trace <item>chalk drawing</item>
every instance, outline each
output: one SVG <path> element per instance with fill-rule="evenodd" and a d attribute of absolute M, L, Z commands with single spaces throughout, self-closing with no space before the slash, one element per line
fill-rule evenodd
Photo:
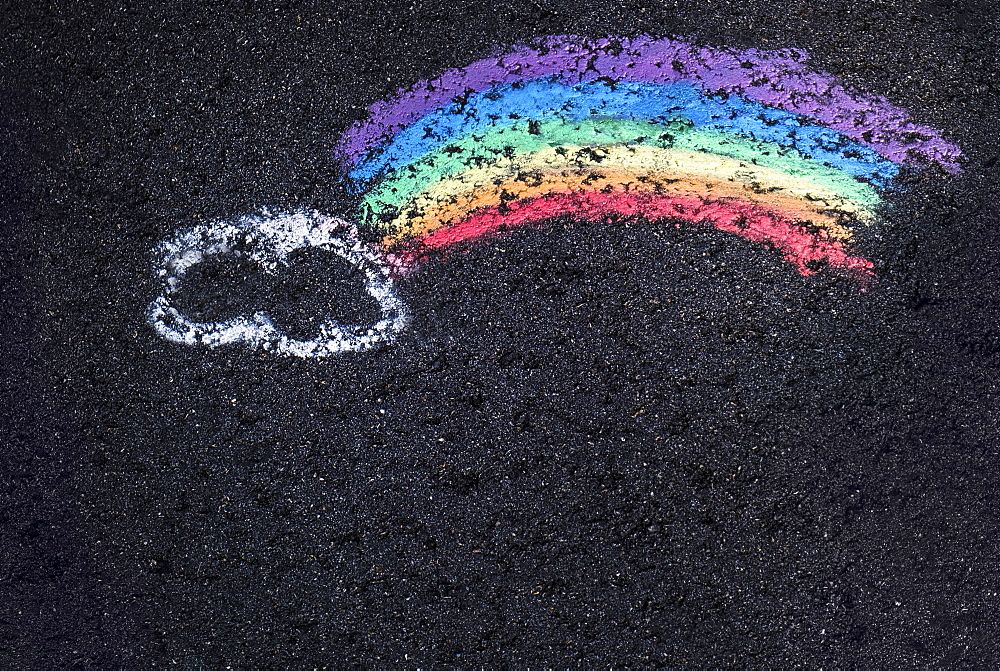
<path fill-rule="evenodd" d="M 162 281 L 163 293 L 148 307 L 148 319 L 157 333 L 171 342 L 212 347 L 240 343 L 286 355 L 302 357 L 320 357 L 347 352 L 362 352 L 391 342 L 407 323 L 406 310 L 396 294 L 385 263 L 358 239 L 356 228 L 347 222 L 315 212 L 300 212 L 278 215 L 248 216 L 235 221 L 197 226 L 181 231 L 160 246 L 158 274 Z M 181 288 L 183 277 L 191 267 L 208 259 L 243 250 L 247 257 L 268 271 L 277 273 L 287 264 L 290 252 L 307 247 L 329 250 L 363 272 L 366 290 L 381 306 L 381 319 L 370 325 L 343 325 L 330 318 L 319 324 L 317 337 L 309 340 L 292 339 L 282 332 L 267 314 L 258 312 L 250 316 L 240 316 L 219 322 L 197 322 L 186 317 L 171 303 Z"/>
<path fill-rule="evenodd" d="M 212 346 L 240 342 L 304 357 L 365 350 L 390 342 L 406 326 L 405 312 L 392 287 L 445 250 L 557 217 L 596 220 L 639 217 L 654 226 L 668 222 L 710 226 L 776 251 L 804 276 L 827 270 L 867 282 L 875 277 L 875 264 L 855 250 L 857 233 L 879 228 L 885 191 L 898 188 L 900 172 L 937 166 L 946 174 L 960 171 L 961 149 L 884 98 L 851 89 L 830 75 L 807 68 L 808 54 L 799 50 L 734 50 L 697 46 L 678 38 L 639 37 L 594 39 L 555 35 L 420 82 L 371 107 L 367 118 L 346 130 L 336 149 L 348 189 L 358 199 L 350 214 L 366 237 L 380 242 L 366 249 L 352 227 L 319 214 L 248 218 L 236 223 L 182 232 L 163 248 L 164 293 L 150 308 L 150 321 L 164 337 L 179 342 Z M 312 240 L 311 235 L 366 271 L 369 291 L 383 306 L 383 319 L 374 325 L 343 327 L 328 322 L 315 342 L 285 339 L 264 314 L 213 324 L 192 323 L 169 304 L 184 269 L 206 255 L 224 253 L 237 233 L 270 241 L 254 259 L 274 264 L 292 240 Z M 301 234 L 302 220 L 336 222 L 336 233 Z"/>

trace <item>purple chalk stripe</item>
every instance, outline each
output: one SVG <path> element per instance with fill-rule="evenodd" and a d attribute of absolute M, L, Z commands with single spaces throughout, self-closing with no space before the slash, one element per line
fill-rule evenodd
<path fill-rule="evenodd" d="M 554 75 L 571 84 L 603 77 L 638 82 L 663 83 L 687 81 L 710 93 L 730 93 L 807 117 L 834 129 L 871 148 L 896 164 L 918 157 L 938 163 L 951 172 L 959 172 L 960 147 L 944 139 L 938 130 L 912 122 L 907 111 L 889 103 L 885 98 L 852 91 L 837 83 L 833 75 L 811 71 L 802 63 L 809 58 L 806 52 L 787 49 L 769 52 L 755 49 L 736 51 L 694 46 L 677 39 L 648 37 L 592 40 L 574 36 L 553 36 L 498 57 L 484 59 L 399 91 L 395 98 L 371 105 L 369 119 L 354 124 L 342 137 L 339 149 L 342 159 L 351 164 L 427 112 L 450 103 L 457 96 L 470 92 L 481 92 L 500 84 L 508 84 Z"/>

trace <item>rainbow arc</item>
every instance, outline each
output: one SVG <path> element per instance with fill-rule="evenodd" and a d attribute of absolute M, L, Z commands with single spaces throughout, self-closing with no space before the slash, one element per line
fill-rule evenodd
<path fill-rule="evenodd" d="M 727 51 L 693 46 L 681 40 L 647 38 L 592 40 L 562 35 L 425 80 L 372 107 L 370 117 L 345 132 L 338 150 L 347 172 L 350 190 L 359 196 L 358 219 L 363 229 L 379 238 L 383 249 L 405 264 L 416 264 L 427 252 L 557 217 L 586 218 L 633 217 L 708 225 L 777 250 L 804 275 L 826 268 L 862 277 L 872 277 L 874 264 L 851 249 L 859 230 L 876 224 L 884 192 L 892 188 L 903 164 L 934 164 L 956 172 L 961 151 L 933 129 L 912 122 L 904 111 L 883 100 L 845 89 L 831 76 L 806 70 L 800 52 Z"/>

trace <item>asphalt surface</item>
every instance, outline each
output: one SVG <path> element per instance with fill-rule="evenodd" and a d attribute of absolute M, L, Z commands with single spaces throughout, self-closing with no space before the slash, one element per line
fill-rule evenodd
<path fill-rule="evenodd" d="M 568 3 L 151 3 L 131 9 L 87 3 L 16 3 L 3 9 L 0 85 L 4 155 L 0 189 L 3 424 L 0 428 L 0 660 L 8 668 L 619 667 L 728 668 L 990 668 L 1000 664 L 997 405 L 1000 397 L 998 158 L 1000 47 L 994 10 L 963 2 L 576 2 Z M 320 361 L 283 358 L 239 348 L 191 349 L 157 339 L 143 316 L 158 289 L 151 271 L 155 245 L 178 227 L 275 208 L 342 212 L 346 199 L 330 148 L 371 103 L 405 85 L 533 36 L 678 34 L 715 46 L 807 49 L 813 66 L 889 99 L 958 142 L 967 156 L 960 176 L 925 170 L 893 196 L 885 234 L 865 243 L 881 277 L 873 292 L 826 273 L 803 279 L 772 253 L 708 229 L 659 229 L 636 223 L 563 223 L 518 232 L 429 268 L 402 285 L 415 322 L 395 348 Z M 306 334 L 317 311 L 363 314 L 347 269 L 318 253 L 302 255 L 279 281 L 224 260 L 201 268 L 184 299 L 191 313 L 216 317 L 264 307 L 292 332 Z"/>

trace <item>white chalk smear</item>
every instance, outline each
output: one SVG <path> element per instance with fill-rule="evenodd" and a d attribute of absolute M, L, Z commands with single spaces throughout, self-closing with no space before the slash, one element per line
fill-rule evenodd
<path fill-rule="evenodd" d="M 285 355 L 304 357 L 321 357 L 347 352 L 363 352 L 392 342 L 408 323 L 405 307 L 395 293 L 388 265 L 361 241 L 354 226 L 345 221 L 316 212 L 298 211 L 275 215 L 249 216 L 230 222 L 220 222 L 184 229 L 159 246 L 158 275 L 162 282 L 163 293 L 148 306 L 148 321 L 159 335 L 171 342 L 212 347 L 239 343 Z M 187 271 L 194 265 L 237 249 L 245 250 L 247 257 L 273 273 L 287 265 L 289 252 L 306 247 L 315 247 L 331 251 L 362 271 L 365 276 L 365 288 L 380 304 L 381 320 L 369 325 L 343 325 L 330 318 L 319 324 L 317 337 L 310 340 L 293 339 L 284 334 L 264 312 L 258 312 L 250 316 L 243 315 L 218 322 L 200 322 L 189 319 L 171 304 Z"/>

